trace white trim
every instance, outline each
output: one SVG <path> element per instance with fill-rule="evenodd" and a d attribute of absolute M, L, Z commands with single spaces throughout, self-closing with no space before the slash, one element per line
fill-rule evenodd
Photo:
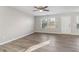
<path fill-rule="evenodd" d="M 0 45 L 2 45 L 10 42 L 16 40 L 25 36 L 27 36 L 34 33 L 34 32 L 31 33 L 20 36 L 18 36 L 18 37 L 7 41 L 0 43 Z"/>
<path fill-rule="evenodd" d="M 66 33 L 62 32 L 64 33 L 60 32 L 50 32 L 38 31 L 34 31 L 37 33 L 43 33 L 54 34 L 64 34 L 75 35 L 79 35 L 78 33 Z"/>

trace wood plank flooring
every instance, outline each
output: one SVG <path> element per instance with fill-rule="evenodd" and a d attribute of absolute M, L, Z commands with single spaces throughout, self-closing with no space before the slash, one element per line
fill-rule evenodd
<path fill-rule="evenodd" d="M 53 34 L 48 34 L 38 33 L 34 33 L 34 34 L 27 36 L 24 37 L 11 42 L 0 46 L 0 52 L 24 52 L 30 47 L 34 45 L 36 45 L 42 42 L 44 42 L 48 40 L 50 40 L 50 43 L 47 45 L 37 49 L 32 52 L 79 52 L 79 36 L 77 35 L 78 36 L 74 35 L 67 35 Z"/>

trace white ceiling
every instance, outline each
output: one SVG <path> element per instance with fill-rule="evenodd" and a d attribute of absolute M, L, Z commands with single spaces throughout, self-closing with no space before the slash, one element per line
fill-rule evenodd
<path fill-rule="evenodd" d="M 34 6 L 15 6 L 12 8 L 16 8 L 16 9 L 24 12 L 27 13 L 31 14 L 35 16 L 40 15 L 48 15 L 55 14 L 64 13 L 75 12 L 79 12 L 79 6 L 48 6 L 47 10 L 48 9 L 51 11 L 47 12 L 46 11 L 44 12 L 32 11 L 35 10 Z"/>

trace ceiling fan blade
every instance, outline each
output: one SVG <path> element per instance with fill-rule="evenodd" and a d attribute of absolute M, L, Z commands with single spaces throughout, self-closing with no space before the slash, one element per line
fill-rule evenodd
<path fill-rule="evenodd" d="M 45 11 L 50 11 L 48 10 L 42 10 Z"/>
<path fill-rule="evenodd" d="M 34 6 L 34 8 L 37 8 L 37 6 Z"/>
<path fill-rule="evenodd" d="M 40 6 L 35 6 L 34 8 L 38 9 L 42 8 Z"/>
<path fill-rule="evenodd" d="M 47 6 L 43 7 L 45 8 L 49 7 Z"/>

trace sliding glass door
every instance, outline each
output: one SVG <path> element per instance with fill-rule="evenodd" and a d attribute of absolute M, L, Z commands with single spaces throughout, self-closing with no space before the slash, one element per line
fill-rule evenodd
<path fill-rule="evenodd" d="M 61 32 L 64 33 L 71 33 L 71 16 L 61 16 L 61 27 L 60 25 L 61 29 Z"/>
<path fill-rule="evenodd" d="M 56 22 L 55 17 L 43 17 L 45 18 L 41 19 L 41 29 L 44 31 L 50 32 L 55 31 L 56 26 Z"/>

